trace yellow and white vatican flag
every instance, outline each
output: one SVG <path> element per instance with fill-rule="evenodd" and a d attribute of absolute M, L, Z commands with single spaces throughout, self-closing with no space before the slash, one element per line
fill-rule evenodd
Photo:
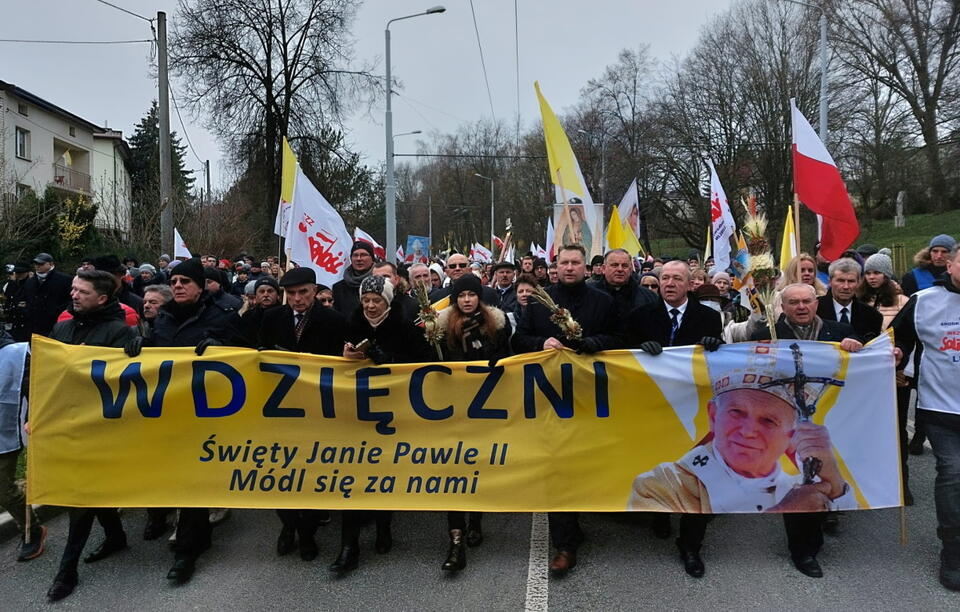
<path fill-rule="evenodd" d="M 578 244 L 583 245 L 589 256 L 601 254 L 603 249 L 603 215 L 597 209 L 587 188 L 578 162 L 563 128 L 540 89 L 539 82 L 534 82 L 541 112 L 551 180 L 555 186 L 556 200 L 563 205 L 555 215 L 555 222 L 557 247 L 566 244 Z"/>
<path fill-rule="evenodd" d="M 282 142 L 281 194 L 275 221 L 274 234 L 285 238 L 288 232 L 295 184 L 296 174 L 298 167 L 297 159 L 285 136 Z"/>
<path fill-rule="evenodd" d="M 793 220 L 793 209 L 789 204 L 785 221 L 782 239 L 780 257 L 780 269 L 784 271 L 792 259 L 798 255 L 798 243 Z"/>

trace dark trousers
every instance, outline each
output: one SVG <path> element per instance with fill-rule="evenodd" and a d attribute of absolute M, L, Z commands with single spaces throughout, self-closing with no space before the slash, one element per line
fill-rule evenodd
<path fill-rule="evenodd" d="M 114 541 L 125 541 L 126 537 L 118 511 L 114 508 L 70 508 L 68 512 L 69 524 L 67 539 L 63 552 L 60 565 L 60 572 L 76 572 L 84 548 L 89 538 L 95 518 L 99 521 L 104 530 L 107 540 Z"/>
<path fill-rule="evenodd" d="M 935 496 L 935 504 L 938 523 L 938 535 L 942 542 L 944 551 L 960 564 L 960 430 L 928 421 L 923 424 L 924 430 L 931 444 L 936 461 Z"/>
<path fill-rule="evenodd" d="M 147 508 L 148 522 L 155 524 L 165 524 L 168 514 L 173 510 L 170 508 Z"/>
<path fill-rule="evenodd" d="M 176 540 L 174 549 L 176 559 L 186 558 L 195 559 L 211 546 L 212 527 L 209 522 L 209 510 L 205 508 L 182 508 L 179 512 L 179 517 L 176 530 Z"/>
<path fill-rule="evenodd" d="M 902 483 L 904 489 L 907 489 L 909 477 L 907 461 L 908 451 L 908 438 L 907 425 L 911 387 L 907 386 L 902 387 L 898 386 L 896 391 L 900 448 Z"/>
<path fill-rule="evenodd" d="M 372 518 L 375 521 L 378 532 L 385 529 L 389 530 L 392 519 L 392 511 L 381 511 L 345 510 L 342 515 L 341 542 L 342 546 L 358 546 L 359 534 L 361 528 L 364 522 Z"/>
<path fill-rule="evenodd" d="M 16 483 L 16 467 L 21 450 L 0 454 L 0 510 L 6 510 L 14 520 L 21 532 L 24 532 L 26 521 L 26 501 L 23 493 Z M 31 524 L 36 532 L 39 524 L 31 508 Z"/>
<path fill-rule="evenodd" d="M 822 525 L 826 513 L 783 513 L 783 519 L 788 542 L 788 547 L 793 557 L 808 556 L 816 556 L 823 544 Z M 707 525 L 715 516 L 710 514 L 682 514 L 680 518 L 680 525 L 677 543 L 681 549 L 691 552 L 699 552 L 706 532 Z"/>
<path fill-rule="evenodd" d="M 584 536 L 579 524 L 579 513 L 575 512 L 551 512 L 548 514 L 550 534 L 554 547 L 559 550 L 563 550 L 571 552 L 575 552 L 584 539 Z"/>
<path fill-rule="evenodd" d="M 300 509 L 278 509 L 276 512 L 282 524 L 284 530 L 295 531 L 301 539 L 313 538 L 318 530 L 321 518 L 324 512 L 320 510 Z"/>
<path fill-rule="evenodd" d="M 448 521 L 448 529 L 451 530 L 457 529 L 458 530 L 465 531 L 467 527 L 467 518 L 469 513 L 469 524 L 480 526 L 482 519 L 482 513 L 476 512 L 449 511 L 447 515 Z"/>

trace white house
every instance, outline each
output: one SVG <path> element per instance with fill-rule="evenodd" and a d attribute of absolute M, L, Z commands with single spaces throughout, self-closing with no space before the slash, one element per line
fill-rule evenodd
<path fill-rule="evenodd" d="M 132 200 L 128 165 L 129 149 L 120 132 L 98 126 L 13 84 L 0 81 L 0 193 L 7 198 L 20 198 L 29 188 L 41 195 L 49 185 L 68 194 L 82 195 L 97 203 L 99 208 L 95 223 L 98 227 L 118 232 L 125 235 L 129 232 Z"/>

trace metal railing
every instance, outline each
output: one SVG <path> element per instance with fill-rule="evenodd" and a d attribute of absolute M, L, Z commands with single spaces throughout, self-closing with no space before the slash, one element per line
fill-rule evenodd
<path fill-rule="evenodd" d="M 81 172 L 60 164 L 53 163 L 54 175 L 53 184 L 58 187 L 87 194 L 91 193 L 91 175 Z"/>

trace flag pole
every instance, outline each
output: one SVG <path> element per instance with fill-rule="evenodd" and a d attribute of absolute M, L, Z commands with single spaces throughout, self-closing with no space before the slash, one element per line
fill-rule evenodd
<path fill-rule="evenodd" d="M 797 254 L 803 252 L 800 240 L 800 202 L 798 194 L 794 191 L 794 207 L 793 211 L 794 219 L 794 231 Z"/>

